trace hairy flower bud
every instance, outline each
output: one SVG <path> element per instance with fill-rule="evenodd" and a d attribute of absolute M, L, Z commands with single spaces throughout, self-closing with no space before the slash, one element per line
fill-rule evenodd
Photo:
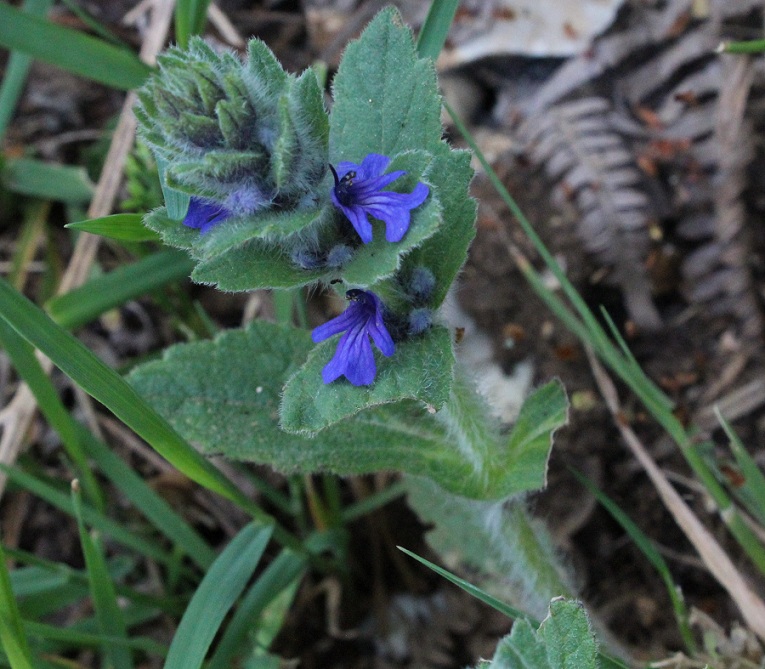
<path fill-rule="evenodd" d="M 299 77 L 286 73 L 265 44 L 257 40 L 250 41 L 247 61 L 243 63 L 232 53 L 218 54 L 200 38 L 192 38 L 188 49 L 172 48 L 158 59 L 159 69 L 138 92 L 139 102 L 136 109 L 141 134 L 157 156 L 167 163 L 166 179 L 169 186 L 224 206 L 235 216 L 247 216 L 273 208 L 281 211 L 300 208 L 317 200 L 315 192 L 326 172 L 328 131 L 328 119 L 323 104 L 323 95 L 313 72 L 308 70 Z"/>

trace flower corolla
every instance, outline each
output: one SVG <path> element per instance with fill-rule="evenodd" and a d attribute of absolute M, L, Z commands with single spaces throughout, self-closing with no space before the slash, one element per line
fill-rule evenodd
<path fill-rule="evenodd" d="M 332 202 L 347 218 L 365 244 L 372 241 L 373 233 L 372 225 L 367 216 L 371 216 L 384 222 L 386 227 L 386 241 L 391 242 L 398 242 L 404 237 L 410 225 L 410 211 L 423 203 L 429 194 L 429 187 L 419 181 L 411 193 L 399 193 L 381 190 L 407 173 L 402 170 L 397 170 L 387 174 L 383 173 L 392 160 L 383 155 L 373 153 L 366 156 L 360 165 L 350 162 L 340 162 L 336 169 L 330 165 L 335 181 L 331 194 Z"/>
<path fill-rule="evenodd" d="M 222 205 L 206 199 L 192 196 L 190 200 L 188 209 L 186 215 L 183 220 L 183 225 L 192 228 L 199 229 L 201 234 L 205 234 L 213 227 L 231 216 L 232 212 Z"/>
<path fill-rule="evenodd" d="M 387 358 L 395 352 L 395 345 L 383 321 L 384 307 L 379 297 L 372 292 L 355 289 L 346 292 L 350 305 L 341 315 L 314 329 L 311 337 L 316 344 L 340 332 L 345 332 L 340 339 L 334 356 L 321 372 L 325 385 L 344 375 L 350 383 L 356 386 L 370 385 L 374 380 L 377 371 L 370 338 Z"/>

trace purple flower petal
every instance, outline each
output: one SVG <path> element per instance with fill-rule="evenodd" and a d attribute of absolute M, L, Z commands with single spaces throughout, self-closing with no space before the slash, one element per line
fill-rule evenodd
<path fill-rule="evenodd" d="M 376 374 L 376 366 L 370 338 L 387 358 L 395 352 L 395 345 L 383 321 L 383 304 L 374 293 L 360 290 L 352 290 L 347 293 L 350 303 L 344 313 L 312 331 L 312 340 L 318 343 L 339 332 L 344 332 L 338 343 L 334 356 L 322 370 L 322 378 L 325 384 L 330 383 L 342 376 L 346 377 L 351 384 L 358 386 L 371 384 Z"/>
<path fill-rule="evenodd" d="M 363 243 L 368 243 L 372 241 L 373 235 L 373 229 L 369 220 L 363 207 L 356 205 L 350 206 L 338 205 L 351 223 L 354 228 L 359 235 Z"/>
<path fill-rule="evenodd" d="M 352 193 L 357 199 L 366 201 L 367 198 L 374 195 L 383 188 L 389 185 L 400 177 L 407 173 L 402 170 L 398 170 L 391 173 L 377 177 L 361 180 L 356 179 L 352 189 Z"/>
<path fill-rule="evenodd" d="M 341 161 L 337 166 L 336 170 L 339 178 L 342 179 L 347 173 L 351 171 L 355 171 L 358 173 L 360 166 L 357 164 L 347 161 Z"/>
<path fill-rule="evenodd" d="M 345 161 L 341 162 L 334 172 L 336 181 L 331 193 L 332 202 L 348 219 L 365 244 L 373 239 L 373 229 L 368 217 L 372 216 L 386 223 L 386 240 L 390 242 L 398 242 L 405 236 L 410 224 L 410 211 L 423 203 L 429 194 L 429 186 L 418 182 L 411 193 L 398 193 L 381 190 L 405 175 L 405 171 L 399 170 L 386 174 L 382 174 L 392 160 L 386 156 L 372 153 L 367 155 L 360 165 Z"/>
<path fill-rule="evenodd" d="M 360 166 L 361 170 L 364 174 L 366 179 L 381 175 L 385 170 L 392 160 L 388 157 L 380 154 L 372 153 L 364 158 Z"/>
<path fill-rule="evenodd" d="M 378 348 L 383 354 L 384 356 L 389 357 L 395 352 L 395 345 L 390 335 L 382 322 L 371 322 L 367 329 L 369 334 L 372 338 Z"/>
<path fill-rule="evenodd" d="M 351 384 L 357 386 L 369 385 L 373 382 L 376 374 L 376 366 L 373 351 L 366 331 L 361 328 L 345 335 L 350 335 L 346 352 L 347 362 L 344 374 Z"/>
<path fill-rule="evenodd" d="M 202 198 L 192 197 L 190 200 L 187 212 L 182 222 L 184 226 L 199 229 L 201 234 L 205 234 L 214 226 L 230 217 L 232 213 L 222 205 Z"/>
<path fill-rule="evenodd" d="M 352 308 L 348 308 L 342 314 L 318 327 L 312 331 L 312 339 L 314 343 L 319 343 L 338 333 L 343 332 L 351 328 L 358 320 L 358 316 Z"/>

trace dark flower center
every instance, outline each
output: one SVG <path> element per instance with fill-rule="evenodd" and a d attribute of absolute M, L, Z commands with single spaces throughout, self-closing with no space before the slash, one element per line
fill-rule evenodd
<path fill-rule="evenodd" d="M 364 304 L 368 304 L 369 300 L 366 294 L 363 290 L 357 289 L 351 289 L 346 292 L 346 299 L 350 301 L 359 302 Z"/>
<path fill-rule="evenodd" d="M 335 181 L 334 191 L 338 201 L 345 206 L 351 206 L 354 202 L 354 197 L 351 188 L 357 175 L 356 171 L 349 171 L 340 179 L 334 167 L 330 165 L 331 170 Z"/>

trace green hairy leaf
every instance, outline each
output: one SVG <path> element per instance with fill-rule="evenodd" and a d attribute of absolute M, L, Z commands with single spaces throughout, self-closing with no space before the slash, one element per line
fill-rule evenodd
<path fill-rule="evenodd" d="M 272 240 L 299 233 L 319 220 L 324 213 L 321 209 L 308 209 L 299 213 L 269 212 L 261 216 L 255 216 L 238 219 L 229 219 L 222 225 L 218 225 L 204 235 L 200 235 L 194 240 L 191 253 L 200 260 L 212 259 L 236 248 L 253 239 Z"/>
<path fill-rule="evenodd" d="M 224 253 L 198 263 L 191 275 L 192 280 L 198 283 L 213 285 L 223 291 L 242 291 L 266 288 L 288 288 L 304 286 L 313 283 L 323 275 L 321 271 L 304 271 L 293 263 L 283 249 L 259 240 L 253 239 Z"/>
<path fill-rule="evenodd" d="M 490 669 L 595 669 L 599 668 L 597 645 L 586 614 L 581 604 L 575 601 L 555 598 L 550 604 L 548 615 L 537 630 L 526 620 L 517 620 L 510 634 L 500 642 L 490 665 Z"/>
<path fill-rule="evenodd" d="M 257 321 L 244 330 L 227 331 L 213 341 L 177 345 L 167 350 L 162 360 L 150 362 L 135 369 L 128 380 L 186 438 L 207 454 L 221 454 L 234 459 L 269 464 L 283 472 L 330 471 L 344 476 L 383 470 L 398 470 L 426 476 L 456 494 L 493 500 L 538 487 L 546 466 L 546 456 L 540 459 L 541 471 L 529 476 L 527 456 L 517 449 L 514 453 L 520 464 L 517 469 L 510 455 L 504 454 L 495 461 L 477 462 L 456 449 L 451 431 L 419 401 L 395 401 L 401 392 L 393 373 L 386 377 L 385 369 L 371 388 L 356 388 L 342 382 L 323 386 L 318 372 L 302 377 L 295 375 L 307 357 L 321 355 L 322 346 L 314 350 L 308 331 Z M 312 437 L 284 432 L 277 424 L 283 385 L 291 376 L 290 387 L 284 394 L 287 403 L 288 392 L 322 393 L 322 401 L 315 397 L 315 407 L 338 405 L 345 415 L 357 414 L 322 430 Z M 450 356 L 447 331 L 436 329 L 428 348 Z M 348 407 L 360 397 L 367 403 L 391 402 L 361 411 L 359 406 Z M 512 432 L 510 443 L 533 443 Z M 293 385 L 300 378 L 312 386 L 300 389 Z M 434 399 L 443 390 L 425 389 Z M 411 355 L 418 365 L 422 364 L 420 355 Z M 492 467 L 502 468 L 502 477 Z M 320 412 L 314 420 L 325 420 Z M 425 378 L 439 379 L 437 373 Z M 495 447 L 505 450 L 500 442 Z"/>
<path fill-rule="evenodd" d="M 471 569 L 471 581 L 490 595 L 538 618 L 544 617 L 550 598 L 572 594 L 572 586 L 547 530 L 542 523 L 532 518 L 522 500 L 510 500 L 488 501 L 464 498 L 441 489 L 423 477 L 411 476 L 405 479 L 409 505 L 425 524 L 433 523 L 433 529 L 426 534 L 427 543 L 440 555 L 449 555 L 451 561 Z"/>
<path fill-rule="evenodd" d="M 367 154 L 372 152 L 392 156 L 402 151 L 425 150 L 431 155 L 431 161 L 421 180 L 431 187 L 430 203 L 437 200 L 439 204 L 439 222 L 427 235 L 413 227 L 398 247 L 400 255 L 409 253 L 403 261 L 405 267 L 425 266 L 436 276 L 436 288 L 430 306 L 435 309 L 442 303 L 450 286 L 467 257 L 467 249 L 475 234 L 474 223 L 477 207 L 466 191 L 473 174 L 469 153 L 451 150 L 441 139 L 442 131 L 440 116 L 441 105 L 434 66 L 430 60 L 418 57 L 410 30 L 403 25 L 396 9 L 386 9 L 379 13 L 357 41 L 348 46 L 333 83 L 334 105 L 331 118 L 329 149 L 331 162 L 350 160 L 357 163 Z M 386 266 L 378 254 L 371 263 L 366 247 L 344 272 L 343 278 L 350 284 L 369 285 L 367 278 L 373 270 L 380 280 L 400 267 L 400 262 Z"/>
<path fill-rule="evenodd" d="M 452 379 L 453 356 L 449 332 L 437 326 L 422 337 L 399 343 L 393 356 L 389 358 L 377 357 L 378 371 L 374 385 L 359 388 L 344 382 L 324 384 L 320 372 L 334 354 L 337 336 L 318 345 L 311 352 L 305 365 L 286 382 L 281 409 L 282 427 L 289 432 L 311 434 L 323 429 L 368 407 L 405 399 L 418 399 L 438 410 L 447 402 Z"/>
<path fill-rule="evenodd" d="M 417 57 L 413 38 L 410 29 L 404 25 L 397 10 L 389 8 L 378 13 L 358 40 L 349 43 L 333 83 L 334 103 L 329 141 L 331 162 L 346 160 L 358 162 L 368 153 L 378 153 L 389 156 L 408 150 L 418 148 L 436 152 L 441 141 L 440 102 L 434 65 L 430 60 Z"/>

